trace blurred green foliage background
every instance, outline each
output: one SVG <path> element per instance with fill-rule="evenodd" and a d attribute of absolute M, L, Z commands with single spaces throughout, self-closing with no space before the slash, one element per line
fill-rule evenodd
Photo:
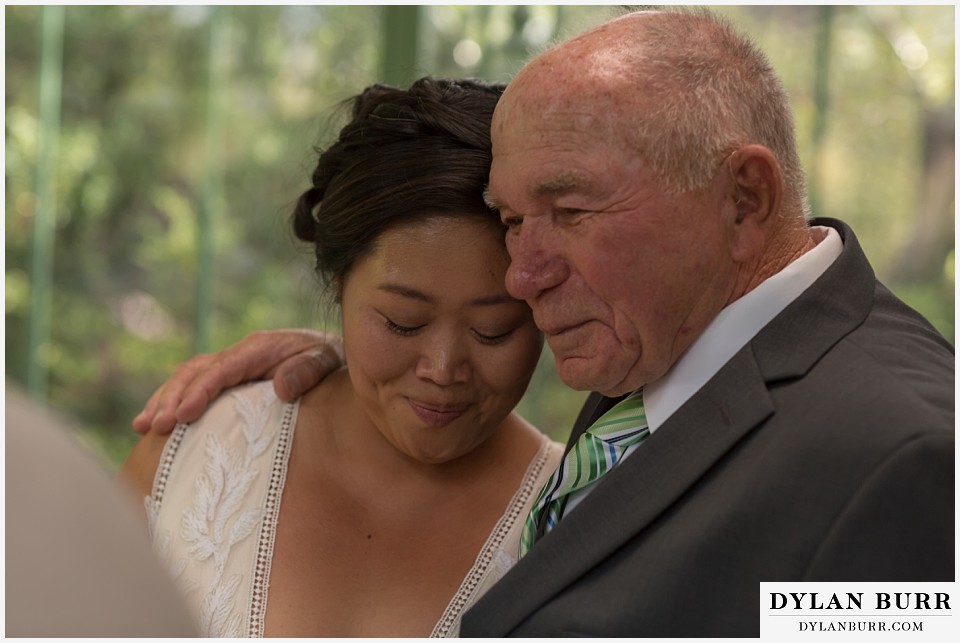
<path fill-rule="evenodd" d="M 507 80 L 539 49 L 616 14 L 624 8 L 593 6 L 53 6 L 5 6 L 6 111 L 5 118 L 5 365 L 7 377 L 78 422 L 86 439 L 116 464 L 136 438 L 128 423 L 175 365 L 195 352 L 224 347 L 254 329 L 321 325 L 325 321 L 308 249 L 296 244 L 287 229 L 288 210 L 307 183 L 313 163 L 312 146 L 330 137 L 334 105 L 373 82 L 404 83 L 426 74 Z M 718 7 L 758 41 L 782 76 L 793 99 L 816 214 L 841 217 L 852 224 L 881 278 L 954 342 L 954 6 L 772 6 Z M 521 411 L 537 425 L 563 440 L 585 394 L 570 391 L 557 379 L 546 351 Z"/>

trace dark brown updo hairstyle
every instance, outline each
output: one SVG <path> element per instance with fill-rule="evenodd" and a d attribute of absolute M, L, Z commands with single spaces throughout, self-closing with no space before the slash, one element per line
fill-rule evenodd
<path fill-rule="evenodd" d="M 376 84 L 349 100 L 352 117 L 331 146 L 317 150 L 320 158 L 312 176 L 312 186 L 299 197 L 291 220 L 296 237 L 314 245 L 317 271 L 326 286 L 341 284 L 355 261 L 373 250 L 377 238 L 391 227 L 441 215 L 483 216 L 495 221 L 498 216 L 485 205 L 483 195 L 491 161 L 490 126 L 494 109 L 506 85 L 470 79 L 454 80 L 425 77 L 413 83 L 407 90 Z"/>

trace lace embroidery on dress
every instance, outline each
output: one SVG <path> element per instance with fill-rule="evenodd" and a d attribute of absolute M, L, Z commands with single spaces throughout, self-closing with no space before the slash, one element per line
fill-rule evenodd
<path fill-rule="evenodd" d="M 516 554 L 504 551 L 502 544 L 505 537 L 520 516 L 532 494 L 540 491 L 540 485 L 536 483 L 549 458 L 551 442 L 544 437 L 541 447 L 525 473 L 522 483 L 482 548 L 473 567 L 465 578 L 430 635 L 433 638 L 456 636 L 462 615 L 466 608 L 476 600 L 477 589 L 486 575 L 493 575 L 497 581 L 516 563 Z"/>
<path fill-rule="evenodd" d="M 213 560 L 213 577 L 205 588 L 192 587 L 201 590 L 199 624 L 203 636 L 238 637 L 244 635 L 243 615 L 235 609 L 235 596 L 243 575 L 224 573 L 232 548 L 251 535 L 261 524 L 258 563 L 265 548 L 271 553 L 279 499 L 279 490 L 285 477 L 290 428 L 294 405 L 288 404 L 284 410 L 284 420 L 280 433 L 284 448 L 275 456 L 270 485 L 270 499 L 266 511 L 270 520 L 260 523 L 265 512 L 263 506 L 241 511 L 243 501 L 259 472 L 252 464 L 270 445 L 276 432 L 267 430 L 271 403 L 277 400 L 271 389 L 260 387 L 236 392 L 230 396 L 241 419 L 240 426 L 244 441 L 239 453 L 216 434 L 206 434 L 204 468 L 196 479 L 192 505 L 182 515 L 180 537 L 190 545 L 188 553 L 198 561 Z M 170 533 L 157 534 L 159 512 L 173 460 L 182 441 L 187 425 L 178 425 L 164 450 L 154 483 L 153 493 L 145 502 L 154 540 L 159 551 L 169 550 Z M 258 578 L 261 591 L 250 605 L 266 605 L 265 578 Z M 186 560 L 171 561 L 172 572 L 179 576 L 186 565 Z"/>

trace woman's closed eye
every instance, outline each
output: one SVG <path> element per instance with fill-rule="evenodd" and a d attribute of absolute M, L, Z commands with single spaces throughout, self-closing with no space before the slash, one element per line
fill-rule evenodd
<path fill-rule="evenodd" d="M 425 326 L 425 324 L 410 326 L 401 325 L 384 316 L 384 322 L 387 329 L 396 334 L 403 336 L 410 336 L 414 334 Z"/>
<path fill-rule="evenodd" d="M 497 344 L 506 340 L 516 329 L 514 328 L 502 333 L 488 333 L 473 329 L 472 331 L 475 337 L 483 344 Z"/>
<path fill-rule="evenodd" d="M 512 328 L 504 332 L 492 331 L 483 331 L 476 329 L 470 329 L 473 335 L 481 344 L 493 345 L 501 343 L 507 339 L 516 329 Z M 384 324 L 389 331 L 401 336 L 413 336 L 428 324 L 406 325 L 400 324 L 383 315 Z"/>

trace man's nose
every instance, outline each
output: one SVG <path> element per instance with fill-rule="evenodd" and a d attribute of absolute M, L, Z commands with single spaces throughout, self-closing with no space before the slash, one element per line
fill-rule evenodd
<path fill-rule="evenodd" d="M 556 243 L 550 237 L 550 232 L 538 221 L 527 219 L 518 232 L 507 234 L 507 246 L 511 260 L 506 276 L 506 288 L 513 297 L 529 301 L 536 299 L 541 293 L 562 283 L 569 274 L 569 268 Z"/>

